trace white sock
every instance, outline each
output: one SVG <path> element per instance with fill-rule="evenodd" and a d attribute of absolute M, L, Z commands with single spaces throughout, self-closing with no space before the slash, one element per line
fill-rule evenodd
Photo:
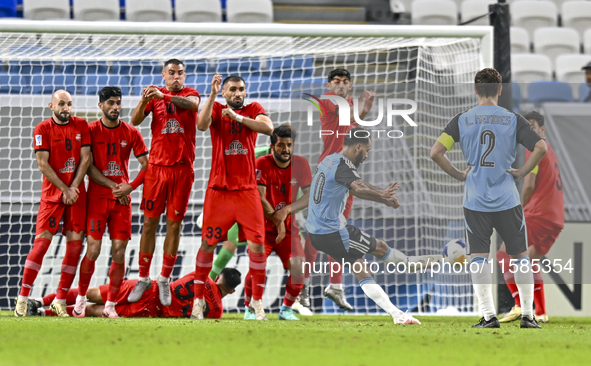
<path fill-rule="evenodd" d="M 366 295 L 368 297 L 373 300 L 376 304 L 390 315 L 393 316 L 398 316 L 404 313 L 391 303 L 390 299 L 381 286 L 377 285 L 372 277 L 367 277 L 359 282 L 362 289 Z"/>
<path fill-rule="evenodd" d="M 18 295 L 18 301 L 25 300 L 23 301 L 28 301 L 29 296 L 28 298 L 28 296 L 24 296 Z"/>
<path fill-rule="evenodd" d="M 470 267 L 471 276 L 473 284 L 474 291 L 477 297 L 479 305 L 484 317 L 487 321 L 496 316 L 496 312 L 493 299 L 492 288 L 492 280 L 491 265 L 485 257 L 474 257 L 470 263 L 478 263 L 479 266 L 477 271 L 475 265 Z"/>
<path fill-rule="evenodd" d="M 169 278 L 167 277 L 165 277 L 161 275 L 159 275 L 157 279 L 157 281 L 162 282 L 169 282 Z"/>
<path fill-rule="evenodd" d="M 403 253 L 396 249 L 395 249 L 388 247 L 386 254 L 384 255 L 385 256 L 378 258 L 384 262 L 389 263 L 395 263 L 395 264 L 403 262 L 403 263 L 407 263 L 408 259 L 408 257 Z"/>
<path fill-rule="evenodd" d="M 343 285 L 341 284 L 335 284 L 331 283 L 330 285 L 329 283 L 329 287 L 337 290 L 343 290 Z"/>
<path fill-rule="evenodd" d="M 517 267 L 514 274 L 515 282 L 519 291 L 522 316 L 526 316 L 532 319 L 533 315 L 534 284 L 533 272 L 531 267 L 530 258 L 527 256 L 514 261 Z M 521 261 L 527 261 L 527 267 L 519 265 Z"/>
<path fill-rule="evenodd" d="M 116 303 L 111 301 L 107 301 L 105 304 L 105 307 L 113 307 L 117 304 Z"/>
<path fill-rule="evenodd" d="M 83 301 L 87 299 L 88 298 L 84 295 L 85 296 L 79 295 L 77 295 L 76 302 L 77 304 L 79 301 Z"/>
<path fill-rule="evenodd" d="M 139 277 L 139 281 L 148 283 L 149 281 L 150 283 L 150 278 L 148 277 Z"/>

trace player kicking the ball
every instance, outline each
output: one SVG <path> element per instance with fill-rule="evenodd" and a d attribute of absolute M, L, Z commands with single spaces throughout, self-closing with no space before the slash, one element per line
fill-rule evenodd
<path fill-rule="evenodd" d="M 312 245 L 318 250 L 330 255 L 341 263 L 349 263 L 364 293 L 392 317 L 395 324 L 421 324 L 418 320 L 400 310 L 392 304 L 387 294 L 374 280 L 363 262 L 363 257 L 367 252 L 387 263 L 404 263 L 416 268 L 429 268 L 433 263 L 442 261 L 441 255 L 433 255 L 408 257 L 398 250 L 390 248 L 385 242 L 370 236 L 355 226 L 347 225 L 343 215 L 348 195 L 352 194 L 359 198 L 381 203 L 389 207 L 397 208 L 401 205 L 395 195 L 398 188 L 397 182 L 384 189 L 377 188 L 361 180 L 357 168 L 366 159 L 371 148 L 370 132 L 360 127 L 355 127 L 345 136 L 343 149 L 338 153 L 327 156 L 318 166 L 311 185 L 312 189 L 309 199 L 308 217 L 306 227 L 309 233 Z M 354 266 L 356 261 L 362 266 Z"/>

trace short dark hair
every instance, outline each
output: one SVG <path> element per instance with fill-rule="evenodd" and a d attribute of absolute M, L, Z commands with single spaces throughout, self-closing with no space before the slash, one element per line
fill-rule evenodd
<path fill-rule="evenodd" d="M 224 281 L 225 286 L 229 288 L 228 289 L 232 290 L 236 288 L 241 282 L 241 274 L 237 269 L 233 268 L 224 268 L 220 273 L 220 275 L 223 275 Z"/>
<path fill-rule="evenodd" d="M 280 138 L 291 138 L 293 143 L 293 141 L 295 141 L 296 136 L 296 132 L 291 128 L 293 127 L 289 124 L 282 124 L 282 125 L 274 129 L 272 134 L 270 138 L 272 143 L 270 144 L 275 145 L 279 137 Z"/>
<path fill-rule="evenodd" d="M 112 97 L 121 97 L 122 93 L 120 88 L 116 86 L 107 86 L 103 88 L 102 88 L 99 93 L 99 101 L 100 103 L 104 103 L 104 102 Z"/>
<path fill-rule="evenodd" d="M 350 130 L 349 134 L 345 134 L 344 146 L 353 146 L 357 144 L 366 144 L 370 143 L 371 139 L 370 135 L 372 134 L 367 130 L 362 127 L 358 126 Z"/>
<path fill-rule="evenodd" d="M 225 78 L 222 83 L 222 87 L 226 85 L 229 82 L 238 82 L 242 81 L 246 86 L 246 84 L 245 80 L 241 77 L 237 75 L 232 75 Z"/>
<path fill-rule="evenodd" d="M 486 68 L 479 71 L 476 75 L 474 80 L 477 92 L 480 97 L 494 97 L 498 95 L 498 90 L 502 82 L 502 78 L 499 72 L 493 68 Z"/>
<path fill-rule="evenodd" d="M 544 116 L 539 113 L 535 111 L 530 111 L 532 112 L 527 113 L 523 116 L 527 121 L 532 120 L 536 121 L 539 127 L 543 127 L 544 125 Z"/>
<path fill-rule="evenodd" d="M 180 65 L 184 67 L 184 63 L 181 61 L 175 58 L 171 59 L 170 59 L 164 62 L 163 69 L 170 64 L 176 65 Z"/>
<path fill-rule="evenodd" d="M 350 81 L 351 81 L 351 77 L 349 72 L 345 69 L 335 69 L 330 72 L 328 76 L 328 82 L 330 82 L 337 76 L 341 77 L 345 77 Z"/>

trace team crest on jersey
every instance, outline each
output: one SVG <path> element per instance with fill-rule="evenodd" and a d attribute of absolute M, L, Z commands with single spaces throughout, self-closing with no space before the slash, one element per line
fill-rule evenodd
<path fill-rule="evenodd" d="M 80 142 L 81 140 L 81 134 L 76 134 L 75 139 Z"/>
<path fill-rule="evenodd" d="M 127 146 L 128 144 L 126 140 L 121 140 L 120 144 L 122 148 L 128 147 Z"/>
<path fill-rule="evenodd" d="M 229 149 L 225 150 L 225 154 L 228 155 L 244 155 L 248 154 L 248 149 L 243 149 L 243 145 L 239 140 L 235 140 L 230 144 Z"/>
<path fill-rule="evenodd" d="M 277 211 L 285 207 L 286 205 L 286 203 L 284 202 L 282 202 L 278 204 L 275 208 L 276 212 Z"/>
<path fill-rule="evenodd" d="M 108 163 L 107 167 L 108 168 L 101 173 L 106 177 L 111 176 L 121 176 L 124 174 L 123 173 L 120 169 L 120 167 L 116 162 L 112 161 Z"/>
<path fill-rule="evenodd" d="M 66 161 L 65 166 L 65 167 L 61 169 L 60 170 L 61 173 L 70 173 L 74 172 L 76 167 L 76 163 L 74 158 L 70 158 Z"/>
<path fill-rule="evenodd" d="M 169 119 L 166 123 L 166 126 L 162 131 L 163 134 L 174 133 L 184 133 L 184 129 L 180 126 L 180 124 L 176 119 L 172 118 L 173 119 Z"/>
<path fill-rule="evenodd" d="M 290 182 L 291 186 L 295 186 L 297 184 L 297 180 L 296 178 L 292 178 Z"/>

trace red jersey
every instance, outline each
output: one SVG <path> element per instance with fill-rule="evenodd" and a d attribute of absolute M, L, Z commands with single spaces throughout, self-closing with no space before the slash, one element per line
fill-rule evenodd
<path fill-rule="evenodd" d="M 193 164 L 195 157 L 195 146 L 197 122 L 197 112 L 178 107 L 171 102 L 154 98 L 148 102 L 145 110 L 145 114 L 153 113 L 153 119 L 151 124 L 152 136 L 150 155 L 150 163 L 156 165 L 171 166 L 177 163 Z M 162 87 L 158 88 L 162 93 L 182 97 L 194 96 L 201 97 L 195 89 L 185 86 L 178 92 L 169 91 L 166 87 Z"/>
<path fill-rule="evenodd" d="M 212 142 L 212 161 L 208 188 L 225 189 L 232 191 L 256 189 L 255 164 L 255 146 L 258 133 L 237 122 L 222 116 L 222 112 L 227 106 L 214 101 L 212 112 L 212 123 L 210 127 L 210 131 Z M 254 119 L 259 115 L 267 115 L 264 109 L 257 101 L 243 106 L 241 109 L 234 110 L 237 114 Z"/>
<path fill-rule="evenodd" d="M 287 168 L 281 168 L 276 165 L 272 154 L 260 157 L 256 161 L 256 172 L 257 184 L 262 185 L 267 187 L 265 197 L 275 210 L 279 210 L 289 204 L 296 201 L 299 187 L 303 189 L 310 186 L 312 178 L 310 168 L 307 161 L 304 157 L 296 155 L 292 155 L 291 162 Z M 266 231 L 276 232 L 277 230 L 273 222 L 265 218 L 265 227 Z M 286 220 L 286 232 L 291 233 L 291 214 Z"/>
<path fill-rule="evenodd" d="M 117 183 L 129 183 L 129 159 L 132 149 L 136 158 L 149 154 L 140 131 L 121 120 L 118 126 L 110 128 L 104 125 L 100 119 L 89 124 L 93 157 L 93 164 L 104 176 Z M 88 189 L 88 194 L 97 197 L 101 197 L 114 198 L 110 189 L 99 184 L 90 179 Z"/>
<path fill-rule="evenodd" d="M 318 162 L 319 163 L 327 156 L 341 151 L 344 145 L 345 134 L 349 132 L 353 128 L 357 126 L 357 123 L 353 121 L 348 125 L 343 126 L 339 125 L 339 113 L 338 104 L 330 100 L 323 99 L 321 100 L 328 113 L 320 118 L 321 122 L 321 129 L 324 130 L 334 131 L 334 134 L 328 135 L 322 135 L 324 147 Z M 350 95 L 347 99 L 350 106 L 353 106 L 353 100 Z M 334 93 L 328 92 L 323 95 L 337 95 Z"/>
<path fill-rule="evenodd" d="M 175 281 L 170 284 L 172 292 L 172 301 L 170 306 L 166 307 L 161 307 L 162 311 L 162 317 L 190 317 L 193 305 L 194 295 L 193 286 L 194 288 L 194 272 L 192 272 Z M 207 304 L 204 317 L 209 318 L 222 318 L 223 310 L 221 291 L 215 282 L 208 276 L 205 285 L 204 299 Z M 155 297 L 158 298 L 158 293 L 155 293 Z"/>
<path fill-rule="evenodd" d="M 77 117 L 71 116 L 69 122 L 63 125 L 59 125 L 51 118 L 43 121 L 36 126 L 34 130 L 34 152 L 47 151 L 50 153 L 49 158 L 49 163 L 57 175 L 59 179 L 69 187 L 74 179 L 76 168 L 80 161 L 81 151 L 81 147 L 90 146 L 91 143 L 87 121 Z M 61 202 L 62 192 L 55 186 L 47 180 L 44 175 L 43 179 L 41 199 L 52 202 Z"/>
<path fill-rule="evenodd" d="M 563 185 L 560 175 L 558 160 L 550 144 L 546 141 L 547 148 L 547 152 L 540 162 L 537 167 L 537 176 L 535 189 L 529 201 L 524 208 L 524 215 L 529 218 L 536 218 L 553 224 L 563 229 L 565 219 L 563 189 Z M 526 149 L 526 161 L 532 152 Z"/>

